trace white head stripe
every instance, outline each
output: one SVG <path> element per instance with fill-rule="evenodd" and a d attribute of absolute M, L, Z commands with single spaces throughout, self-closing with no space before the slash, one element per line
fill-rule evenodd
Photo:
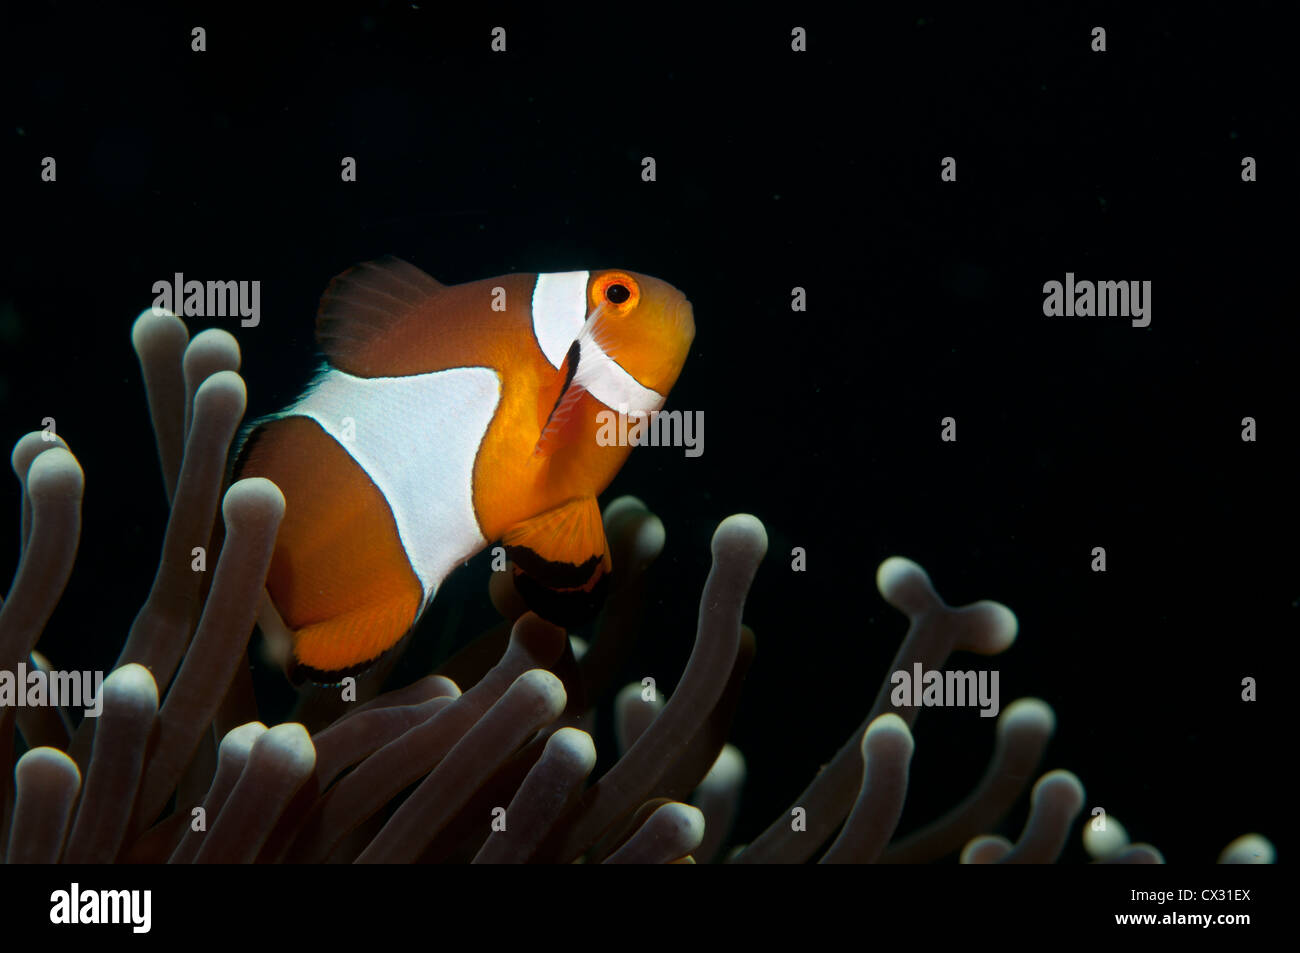
<path fill-rule="evenodd" d="M 401 544 L 428 601 L 449 572 L 485 545 L 473 506 L 472 473 L 479 446 L 499 403 L 501 390 L 497 372 L 485 367 L 460 367 L 424 374 L 392 378 L 359 378 L 332 367 L 319 376 L 303 399 L 279 416 L 303 416 L 315 420 L 355 461 L 381 491 L 394 518 Z"/>
<path fill-rule="evenodd" d="M 532 300 L 532 316 L 534 333 L 543 353 L 551 365 L 558 369 L 562 366 L 569 348 L 582 331 L 587 312 L 587 289 L 589 271 L 538 274 Z"/>
<path fill-rule="evenodd" d="M 579 360 L 573 383 L 584 388 L 605 406 L 622 413 L 639 412 L 649 413 L 662 407 L 665 397 L 654 390 L 645 387 L 608 355 L 587 333 L 579 341 Z"/>

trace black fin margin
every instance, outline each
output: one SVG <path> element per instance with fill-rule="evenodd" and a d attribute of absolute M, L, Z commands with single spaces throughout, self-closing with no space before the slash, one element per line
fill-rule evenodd
<path fill-rule="evenodd" d="M 329 687 L 341 685 L 343 679 L 350 677 L 358 679 L 378 666 L 391 653 L 397 653 L 404 650 L 409 633 L 393 646 L 376 656 L 355 665 L 332 671 L 325 671 L 302 664 L 292 653 L 284 673 L 292 685 L 299 686 L 305 683 L 311 683 L 318 686 Z"/>
<path fill-rule="evenodd" d="M 523 572 L 516 572 L 514 579 L 517 589 L 531 610 L 545 620 L 568 630 L 579 628 L 594 619 L 605 601 L 609 587 L 609 574 L 602 574 L 590 590 L 578 588 L 564 589 L 549 588 Z"/>
<path fill-rule="evenodd" d="M 560 590 L 581 587 L 589 582 L 604 558 L 604 554 L 596 553 L 580 564 L 547 560 L 528 547 L 506 545 L 505 551 L 508 558 L 525 574 L 535 579 L 538 583 L 552 589 Z"/>

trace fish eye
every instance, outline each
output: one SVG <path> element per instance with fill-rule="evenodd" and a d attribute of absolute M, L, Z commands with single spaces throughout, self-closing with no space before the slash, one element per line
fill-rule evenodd
<path fill-rule="evenodd" d="M 603 307 L 615 315 L 625 315 L 635 310 L 640 300 L 640 289 L 636 278 L 631 274 L 617 270 L 604 273 L 590 286 L 589 308 Z"/>

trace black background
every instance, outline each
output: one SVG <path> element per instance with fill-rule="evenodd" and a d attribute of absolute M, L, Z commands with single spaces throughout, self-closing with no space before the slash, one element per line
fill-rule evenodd
<path fill-rule="evenodd" d="M 875 566 L 894 553 L 921 562 L 950 604 L 996 598 L 1018 613 L 1020 639 L 997 663 L 1003 702 L 1033 694 L 1055 706 L 1059 728 L 1044 767 L 1075 770 L 1089 796 L 1174 862 L 1207 862 L 1241 832 L 1281 836 L 1282 700 L 1290 691 L 1279 651 L 1297 632 L 1293 246 L 1281 182 L 1293 171 L 1279 138 L 1296 125 L 1278 5 L 946 13 L 910 3 L 867 15 L 745 14 L 722 20 L 635 6 L 589 18 L 548 8 L 525 16 L 424 3 L 305 8 L 296 18 L 212 9 L 143 14 L 51 5 L 9 11 L 4 32 L 3 225 L 9 250 L 0 264 L 0 419 L 6 446 L 52 415 L 87 473 L 82 544 L 72 582 L 40 645 L 58 668 L 109 666 L 152 579 L 167 513 L 129 328 L 159 279 L 260 279 L 262 325 L 208 319 L 240 339 L 253 417 L 289 403 L 314 370 L 314 304 L 329 278 L 358 260 L 397 253 L 448 284 L 517 271 L 626 267 L 671 281 L 694 301 L 698 337 L 668 407 L 705 412 L 705 455 L 645 447 L 634 454 L 602 500 L 634 492 L 662 517 L 669 534 L 631 681 L 649 673 L 670 690 L 689 651 L 713 528 L 730 512 L 752 512 L 766 523 L 771 545 L 745 613 L 760 647 L 732 736 L 750 767 L 738 839 L 746 842 L 781 813 L 866 714 L 906 624 L 874 591 Z M 985 769 L 994 725 L 968 710 L 922 713 L 904 831 L 961 799 Z M 1151 280 L 1152 320 L 1044 318 L 1041 285 L 1070 271 L 1080 279 Z M 415 658 L 492 622 L 482 557 L 450 579 L 422 623 Z M 12 483 L 0 536 L 17 539 L 17 495 Z M 1260 678 L 1260 702 L 1240 701 L 1242 677 Z M 808 53 L 790 52 L 791 26 L 808 27 Z M 958 419 L 958 443 L 939 442 L 940 418 Z M 939 182 L 941 157 L 957 157 L 958 182 Z M 488 49 L 494 25 L 508 28 L 508 53 Z M 358 182 L 340 182 L 341 157 L 357 157 Z M 790 313 L 793 286 L 808 289 L 808 313 Z M 1242 156 L 1259 160 L 1259 182 L 1241 182 Z M 807 548 L 808 572 L 790 572 L 791 547 Z M 1092 547 L 1107 547 L 1108 572 L 1090 572 Z M 641 182 L 640 158 L 655 156 L 659 181 Z M 1240 441 L 1242 417 L 1257 418 L 1259 442 Z M 192 26 L 207 28 L 207 53 L 190 51 Z M 45 155 L 58 159 L 58 182 L 39 180 Z M 1107 27 L 1108 52 L 1088 48 L 1096 25 Z M 1014 837 L 1025 814 L 1023 800 L 1002 832 Z M 0 577 L 9 578 L 17 552 L 0 551 Z"/>

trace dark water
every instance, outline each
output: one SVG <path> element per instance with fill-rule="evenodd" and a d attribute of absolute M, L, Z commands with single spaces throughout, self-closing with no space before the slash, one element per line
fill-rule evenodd
<path fill-rule="evenodd" d="M 85 523 L 76 572 L 41 646 L 59 667 L 107 667 L 151 581 L 167 513 L 129 328 L 160 278 L 261 280 L 262 324 L 198 319 L 238 337 L 253 417 L 290 402 L 315 369 L 312 316 L 327 279 L 356 261 L 397 253 L 448 284 L 511 272 L 623 267 L 668 279 L 693 299 L 698 337 L 668 407 L 705 412 L 705 454 L 638 449 L 603 499 L 633 492 L 663 518 L 668 536 L 641 645 L 626 680 L 652 674 L 669 690 L 688 654 L 714 526 L 729 513 L 751 512 L 766 522 L 771 546 L 745 613 L 759 644 L 732 738 L 749 760 L 739 840 L 749 840 L 784 809 L 868 710 L 906 623 L 874 591 L 875 566 L 894 553 L 921 562 L 950 604 L 996 598 L 1018 613 L 1021 637 L 998 661 L 1003 703 L 1032 694 L 1054 705 L 1059 727 L 1044 767 L 1076 771 L 1089 796 L 1174 862 L 1212 861 L 1230 839 L 1249 830 L 1280 837 L 1281 724 L 1290 687 L 1278 652 L 1296 636 L 1294 299 L 1280 136 L 1295 124 L 1272 7 L 1106 18 L 1109 52 L 1089 51 L 1089 16 L 935 16 L 915 5 L 855 22 L 808 20 L 809 52 L 789 52 L 790 16 L 671 20 L 653 10 L 592 20 L 508 18 L 508 53 L 489 52 L 491 19 L 380 3 L 281 23 L 237 17 L 14 11 L 5 42 L 3 194 L 9 250 L 0 263 L 0 414 L 6 446 L 52 415 L 86 471 Z M 978 780 L 992 746 L 993 719 L 929 710 L 921 716 L 904 830 L 947 809 Z M 1070 271 L 1080 279 L 1151 280 L 1153 323 L 1043 317 L 1042 284 Z M 419 660 L 493 622 L 482 558 L 447 582 L 411 649 Z M 11 485 L 0 536 L 16 539 L 17 495 Z M 358 182 L 339 182 L 340 157 L 358 158 Z M 1240 182 L 1241 156 L 1258 158 L 1259 182 Z M 939 182 L 941 157 L 957 157 L 958 182 Z M 1239 700 L 1245 676 L 1260 679 L 1260 701 Z M 807 288 L 808 312 L 790 312 L 791 287 Z M 207 53 L 189 50 L 193 25 L 207 27 Z M 1089 571 L 1093 546 L 1107 548 L 1107 573 Z M 57 157 L 57 183 L 39 181 L 45 155 Z M 1259 441 L 1240 441 L 1242 417 L 1258 420 Z M 656 158 L 658 181 L 640 181 L 641 157 Z M 952 415 L 958 442 L 939 441 L 940 419 Z M 808 551 L 807 572 L 790 571 L 794 546 Z M 0 575 L 12 571 L 17 547 L 6 545 Z M 1003 833 L 1018 833 L 1024 802 Z"/>

